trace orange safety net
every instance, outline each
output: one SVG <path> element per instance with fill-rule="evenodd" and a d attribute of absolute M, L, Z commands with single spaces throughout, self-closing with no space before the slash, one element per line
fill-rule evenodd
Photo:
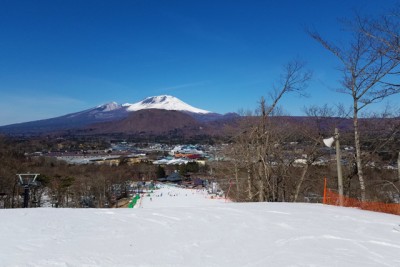
<path fill-rule="evenodd" d="M 373 211 L 393 214 L 400 215 L 400 204 L 391 203 L 375 202 L 363 202 L 357 199 L 344 196 L 342 196 L 342 202 L 344 207 L 355 207 L 360 209 Z M 339 194 L 328 189 L 324 193 L 324 204 L 340 206 L 340 198 Z"/>

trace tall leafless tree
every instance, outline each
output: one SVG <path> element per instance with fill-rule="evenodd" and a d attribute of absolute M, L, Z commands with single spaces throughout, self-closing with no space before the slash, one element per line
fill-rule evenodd
<path fill-rule="evenodd" d="M 393 75 L 397 75 L 399 68 L 399 60 L 398 31 L 394 35 L 381 31 L 382 24 L 370 19 L 365 19 L 357 15 L 348 28 L 351 34 L 351 37 L 347 45 L 336 45 L 323 37 L 317 31 L 309 31 L 310 36 L 318 42 L 326 49 L 335 55 L 341 64 L 342 79 L 341 86 L 338 90 L 341 93 L 348 94 L 352 99 L 352 114 L 354 130 L 354 138 L 356 153 L 357 172 L 359 181 L 362 201 L 366 199 L 366 185 L 363 171 L 361 146 L 360 139 L 359 119 L 360 111 L 368 106 L 400 92 L 400 88 L 398 84 L 393 83 Z M 394 29 L 399 20 L 385 20 L 385 23 L 389 23 L 390 29 Z"/>
<path fill-rule="evenodd" d="M 242 180 L 246 180 L 246 189 L 249 201 L 257 201 L 261 202 L 267 200 L 276 201 L 278 198 L 279 185 L 278 187 L 278 175 L 274 174 L 273 167 L 278 153 L 277 152 L 280 148 L 279 143 L 282 142 L 284 134 L 278 130 L 279 127 L 274 127 L 276 120 L 271 120 L 271 117 L 277 113 L 277 106 L 279 102 L 285 94 L 292 93 L 303 94 L 306 86 L 311 77 L 311 72 L 305 69 L 305 64 L 298 60 L 293 60 L 284 66 L 283 71 L 278 83 L 274 86 L 270 93 L 269 103 L 263 98 L 260 99 L 258 117 L 253 119 L 253 123 L 234 138 L 234 149 L 241 152 L 230 155 L 235 157 L 236 167 L 245 167 L 247 178 Z M 238 170 L 235 175 L 238 175 Z"/>

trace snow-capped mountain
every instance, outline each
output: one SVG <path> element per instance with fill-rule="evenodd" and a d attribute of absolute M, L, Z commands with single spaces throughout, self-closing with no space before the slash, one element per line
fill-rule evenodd
<path fill-rule="evenodd" d="M 85 131 L 89 128 L 93 129 L 98 127 L 92 126 L 100 123 L 102 128 L 96 132 L 101 134 L 104 129 L 112 129 L 107 132 L 117 131 L 124 132 L 128 129 L 132 132 L 140 128 L 141 132 L 145 132 L 153 126 L 158 125 L 157 131 L 162 133 L 163 128 L 179 128 L 177 120 L 181 122 L 181 126 L 188 128 L 190 124 L 192 128 L 199 127 L 198 123 L 204 123 L 219 122 L 233 119 L 239 115 L 230 113 L 223 115 L 196 108 L 182 101 L 175 97 L 167 95 L 149 97 L 137 103 L 121 105 L 115 102 L 112 102 L 81 111 L 54 118 L 15 124 L 0 126 L 0 133 L 10 134 L 33 135 L 45 133 L 68 131 Z"/>
<path fill-rule="evenodd" d="M 201 114 L 207 114 L 212 112 L 193 107 L 177 98 L 173 96 L 167 95 L 161 95 L 159 96 L 155 96 L 149 97 L 139 102 L 132 104 L 127 103 L 122 106 L 128 111 L 136 111 L 144 109 L 158 109 L 171 110 L 182 111 Z"/>

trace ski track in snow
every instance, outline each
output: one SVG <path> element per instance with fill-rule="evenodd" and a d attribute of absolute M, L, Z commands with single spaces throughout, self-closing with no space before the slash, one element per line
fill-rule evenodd
<path fill-rule="evenodd" d="M 148 196 L 144 195 L 134 209 L 55 209 L 49 208 L 0 210 L 0 266 L 153 266 L 332 266 L 400 266 L 400 236 L 392 229 L 399 224 L 400 216 L 315 204 L 293 203 L 238 203 L 226 202 L 222 199 L 211 199 L 204 190 L 186 190 L 179 188 L 166 186 Z"/>

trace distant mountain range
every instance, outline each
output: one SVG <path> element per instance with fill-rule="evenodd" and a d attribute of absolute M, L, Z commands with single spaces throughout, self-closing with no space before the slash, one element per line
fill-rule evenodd
<path fill-rule="evenodd" d="M 167 95 L 149 97 L 139 102 L 132 104 L 127 103 L 121 105 L 113 102 L 98 106 L 90 109 L 53 118 L 22 123 L 0 126 L 0 133 L 12 135 L 37 135 L 53 133 L 72 132 L 99 134 L 109 134 L 113 133 L 126 134 L 166 134 L 176 131 L 184 132 L 188 134 L 208 134 L 212 133 L 225 122 L 240 117 L 235 113 L 228 113 L 224 115 L 196 108 L 182 101 L 175 97 Z"/>

